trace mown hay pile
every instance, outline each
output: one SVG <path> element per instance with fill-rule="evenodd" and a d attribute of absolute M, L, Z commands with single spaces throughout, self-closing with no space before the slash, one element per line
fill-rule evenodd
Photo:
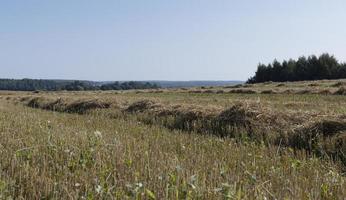
<path fill-rule="evenodd" d="M 150 124 L 158 123 L 172 129 L 179 129 L 189 131 L 195 131 L 199 130 L 201 125 L 199 121 L 205 120 L 212 112 L 202 107 L 197 106 L 177 105 L 164 105 L 160 103 L 149 100 L 142 100 L 133 103 L 123 110 L 125 113 L 136 114 L 137 119 L 143 122 Z"/>
<path fill-rule="evenodd" d="M 294 131 L 288 139 L 288 146 L 300 149 L 304 149 L 316 154 L 320 156 L 331 156 L 335 159 L 339 160 L 346 165 L 346 120 L 338 119 L 331 120 L 322 120 L 312 123 Z"/>
<path fill-rule="evenodd" d="M 201 90 L 189 90 L 188 93 L 191 93 L 194 94 L 192 93 L 199 94 L 204 92 Z"/>
<path fill-rule="evenodd" d="M 231 123 L 238 126 L 240 125 L 245 126 L 249 124 L 250 123 L 249 120 L 250 119 L 254 117 L 254 113 L 252 112 L 247 112 L 243 105 L 241 104 L 237 104 L 223 111 L 217 116 L 217 120 L 221 122 Z"/>
<path fill-rule="evenodd" d="M 125 112 L 134 113 L 139 113 L 152 110 L 156 108 L 162 107 L 161 106 L 161 105 L 153 101 L 149 100 L 142 100 L 135 102 L 128 106 L 125 110 Z"/>
<path fill-rule="evenodd" d="M 316 93 L 318 94 L 325 95 L 329 95 L 334 94 L 328 89 L 323 89 L 325 90 L 321 90 Z"/>
<path fill-rule="evenodd" d="M 226 109 L 214 109 L 206 110 L 204 107 L 180 105 L 164 105 L 147 100 L 133 103 L 125 111 L 135 113 L 141 113 L 139 120 L 149 123 L 158 123 L 170 129 L 177 129 L 196 132 L 204 134 L 211 134 L 223 137 L 230 137 L 238 139 L 248 138 L 252 141 L 263 141 L 269 144 L 284 145 L 298 149 L 304 149 L 321 156 L 324 155 L 330 156 L 341 161 L 346 165 L 346 121 L 339 118 L 332 120 L 323 120 L 317 121 L 312 118 L 308 115 L 296 115 L 296 113 L 280 113 L 263 108 L 261 105 L 256 104 L 238 103 Z M 305 121 L 315 121 L 314 123 L 307 125 L 301 125 Z M 295 129 L 297 127 L 301 128 Z"/>
<path fill-rule="evenodd" d="M 229 91 L 229 93 L 233 93 L 246 94 L 254 94 L 258 93 L 254 90 L 248 89 L 233 89 Z"/>
<path fill-rule="evenodd" d="M 65 110 L 66 112 L 77 113 L 82 113 L 80 114 L 87 112 L 88 110 L 101 109 L 109 108 L 111 105 L 110 103 L 106 102 L 102 102 L 96 99 L 91 99 L 93 100 L 79 100 L 66 105 Z"/>
<path fill-rule="evenodd" d="M 256 128 L 255 121 L 257 114 L 254 110 L 250 110 L 243 104 L 236 104 L 227 109 L 224 110 L 214 117 L 213 121 L 213 125 L 211 129 L 215 134 L 223 136 L 238 137 L 242 137 L 247 136 L 245 137 L 253 136 Z M 246 133 L 246 135 L 242 134 Z"/>
<path fill-rule="evenodd" d="M 342 82 L 340 81 L 336 83 L 331 85 L 331 87 L 339 87 L 346 86 L 346 82 Z"/>
<path fill-rule="evenodd" d="M 299 90 L 295 91 L 295 94 L 312 94 L 312 90 L 306 89 L 301 89 L 303 90 Z"/>
<path fill-rule="evenodd" d="M 346 87 L 340 87 L 337 91 L 336 90 L 334 94 L 337 95 L 346 95 Z"/>
<path fill-rule="evenodd" d="M 50 110 L 59 110 L 63 104 L 60 98 L 56 99 L 43 97 L 24 97 L 20 99 L 20 101 L 25 103 L 26 101 L 26 105 L 30 107 L 43 109 Z"/>
<path fill-rule="evenodd" d="M 258 140 L 266 139 L 267 140 L 274 135 L 279 135 L 274 133 L 274 131 L 282 131 L 282 127 L 284 127 L 283 121 L 278 120 L 279 118 L 269 111 L 264 109 L 257 105 L 253 105 L 242 103 L 238 103 L 226 109 L 209 107 L 208 108 L 195 105 L 165 105 L 147 100 L 143 100 L 141 101 L 135 102 L 127 107 L 123 112 L 130 113 L 136 113 L 137 118 L 140 120 L 150 124 L 157 123 L 172 129 L 178 129 L 197 132 L 205 134 L 211 134 L 226 137 L 249 137 Z M 273 134 L 268 134 L 272 132 Z"/>
<path fill-rule="evenodd" d="M 90 110 L 97 109 L 101 109 L 108 108 L 112 105 L 109 103 L 100 101 L 100 100 L 95 99 L 75 100 L 71 100 L 59 98 L 36 97 L 24 97 L 20 99 L 20 101 L 25 103 L 26 105 L 30 107 L 43 109 L 47 110 L 63 112 L 76 113 L 82 114 L 85 113 Z"/>
<path fill-rule="evenodd" d="M 317 83 L 316 83 L 311 83 L 307 85 L 310 87 L 317 87 L 321 85 Z"/>
<path fill-rule="evenodd" d="M 204 90 L 203 93 L 210 94 L 212 94 L 216 92 L 212 90 L 211 90 Z"/>
<path fill-rule="evenodd" d="M 261 91 L 261 94 L 276 94 L 277 92 L 273 90 L 265 90 Z"/>

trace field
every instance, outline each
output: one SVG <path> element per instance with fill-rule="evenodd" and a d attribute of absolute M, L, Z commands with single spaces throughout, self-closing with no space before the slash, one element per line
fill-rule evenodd
<path fill-rule="evenodd" d="M 288 83 L 270 83 L 230 86 L 148 90 L 64 92 L 18 92 L 0 91 L 0 199 L 346 199 L 346 80 Z"/>

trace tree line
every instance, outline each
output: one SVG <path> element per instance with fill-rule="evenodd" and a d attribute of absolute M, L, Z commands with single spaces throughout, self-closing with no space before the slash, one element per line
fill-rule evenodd
<path fill-rule="evenodd" d="M 161 88 L 156 83 L 144 82 L 128 81 L 130 82 L 121 82 L 123 83 L 117 82 L 106 84 L 101 85 L 100 89 L 103 90 L 120 90 L 137 89 L 154 89 Z"/>
<path fill-rule="evenodd" d="M 295 81 L 313 80 L 330 79 L 337 79 L 346 78 L 346 64 L 340 62 L 333 56 L 326 53 L 318 57 L 314 55 L 307 57 L 304 56 L 300 57 L 296 60 L 291 59 L 287 61 L 279 62 L 275 60 L 271 63 L 267 65 L 260 63 L 257 68 L 255 75 L 247 80 L 247 83 L 258 83 L 270 81 L 276 82 Z"/>
<path fill-rule="evenodd" d="M 118 82 L 106 83 L 102 84 L 97 82 L 74 80 L 76 81 L 54 80 L 50 80 L 28 79 L 0 79 L 0 90 L 25 91 L 35 91 L 39 90 L 48 91 L 57 91 L 62 90 L 73 91 L 96 90 L 118 90 L 141 89 L 156 89 L 161 87 L 155 83 L 136 81 Z"/>

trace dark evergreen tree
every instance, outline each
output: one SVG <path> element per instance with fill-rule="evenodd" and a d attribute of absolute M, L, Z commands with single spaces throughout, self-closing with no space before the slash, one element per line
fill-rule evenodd
<path fill-rule="evenodd" d="M 333 79 L 346 78 L 346 64 L 342 63 L 339 63 L 335 57 L 328 54 L 323 54 L 318 57 L 312 55 L 307 58 L 303 56 L 299 57 L 297 61 L 291 59 L 288 61 L 284 61 L 281 63 L 276 60 L 272 63 L 267 65 L 259 64 L 256 72 L 254 76 L 248 79 L 247 83 L 257 83 L 269 81 L 279 82 L 286 81 L 295 81 L 312 80 L 329 79 Z"/>

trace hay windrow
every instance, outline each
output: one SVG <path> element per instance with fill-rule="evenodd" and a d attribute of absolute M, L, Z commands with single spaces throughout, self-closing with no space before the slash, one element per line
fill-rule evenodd
<path fill-rule="evenodd" d="M 50 105 L 56 101 L 57 100 L 49 98 L 41 97 L 31 97 L 33 98 L 23 97 L 25 98 L 21 98 L 20 101 L 26 102 L 26 105 L 33 108 L 37 108 L 46 109 L 50 107 L 49 105 Z"/>
<path fill-rule="evenodd" d="M 276 94 L 277 92 L 273 90 L 265 90 L 261 91 L 261 94 Z"/>
<path fill-rule="evenodd" d="M 145 122 L 152 123 L 159 123 L 171 129 L 181 129 L 181 130 L 198 132 L 203 134 L 207 133 L 224 137 L 241 138 L 249 138 L 253 141 L 265 141 L 270 144 L 280 144 L 299 149 L 304 149 L 319 155 L 327 155 L 339 160 L 346 164 L 345 157 L 346 141 L 345 143 L 346 122 L 338 117 L 333 120 L 329 120 L 319 119 L 318 114 L 309 113 L 297 115 L 293 112 L 283 113 L 276 112 L 269 109 L 258 104 L 237 103 L 226 109 L 221 109 L 207 110 L 193 106 L 172 105 L 166 106 L 150 101 L 140 101 L 129 106 L 131 111 L 136 107 L 143 115 L 138 119 Z M 313 123 L 308 125 L 301 125 L 305 121 L 313 121 Z"/>
<path fill-rule="evenodd" d="M 194 94 L 192 93 L 199 94 L 204 92 L 201 90 L 192 90 L 188 91 L 188 93 L 191 93 Z"/>
<path fill-rule="evenodd" d="M 258 136 L 259 130 L 256 124 L 256 116 L 259 114 L 252 110 L 248 109 L 244 104 L 238 103 L 224 110 L 217 115 L 213 120 L 214 127 L 211 127 L 211 130 L 217 131 L 213 133 L 221 136 L 236 137 L 234 138 L 250 137 L 257 140 Z"/>
<path fill-rule="evenodd" d="M 77 113 L 84 113 L 88 111 L 89 110 L 100 109 L 104 109 L 109 108 L 111 104 L 107 102 L 102 102 L 98 100 L 92 99 L 94 100 L 81 100 L 73 102 L 67 105 L 65 109 L 66 112 Z"/>
<path fill-rule="evenodd" d="M 317 87 L 321 85 L 317 83 L 316 83 L 311 83 L 307 85 L 310 87 Z"/>
<path fill-rule="evenodd" d="M 295 130 L 293 134 L 292 135 L 290 143 L 294 146 L 296 141 L 309 141 L 312 139 L 319 137 L 325 138 L 328 137 L 332 137 L 338 134 L 339 132 L 346 131 L 346 121 L 326 120 L 322 120 L 320 121 L 315 122 L 305 125 L 304 125 Z M 301 138 L 302 139 L 297 139 L 297 138 Z"/>
<path fill-rule="evenodd" d="M 303 90 L 299 90 L 294 93 L 296 94 L 310 94 L 313 92 L 311 90 L 305 89 L 301 89 Z"/>
<path fill-rule="evenodd" d="M 158 123 L 173 129 L 179 129 L 197 132 L 205 134 L 205 133 L 227 137 L 237 137 L 239 131 L 243 136 L 259 139 L 272 140 L 273 134 L 269 134 L 269 132 L 282 131 L 284 126 L 283 121 L 278 120 L 278 117 L 273 115 L 274 113 L 256 104 L 238 103 L 235 104 L 226 109 L 209 107 L 208 109 L 200 106 L 192 105 L 164 105 L 148 100 L 141 100 L 130 105 L 123 111 L 130 113 L 136 113 L 139 120 L 149 123 Z"/>
<path fill-rule="evenodd" d="M 248 89 L 233 89 L 229 91 L 229 93 L 233 93 L 246 94 L 254 94 L 258 93 L 254 90 Z"/>
<path fill-rule="evenodd" d="M 325 90 L 321 90 L 316 93 L 318 94 L 325 95 L 329 95 L 334 94 L 328 89 L 323 89 Z"/>
<path fill-rule="evenodd" d="M 235 137 L 240 131 L 248 137 L 258 138 L 268 140 L 273 140 L 274 132 L 283 132 L 288 127 L 287 122 L 281 119 L 288 119 L 292 121 L 297 121 L 295 117 L 290 117 L 282 113 L 277 113 L 274 112 L 257 104 L 251 103 L 237 103 L 225 109 L 218 107 L 206 107 L 195 105 L 187 105 L 179 104 L 167 105 L 150 100 L 145 99 L 133 103 L 121 109 L 125 113 L 137 115 L 139 120 L 151 123 L 158 123 L 173 129 L 179 129 L 229 137 Z M 76 100 L 57 98 L 33 97 L 30 98 L 26 97 L 22 99 L 30 107 L 56 111 L 83 114 L 89 110 L 98 109 L 104 109 L 109 108 L 112 104 L 95 99 L 82 99 Z"/>
<path fill-rule="evenodd" d="M 327 120 L 322 120 L 311 123 L 301 127 L 295 130 L 289 135 L 288 142 L 288 146 L 300 149 L 304 149 L 314 153 L 321 156 L 332 156 L 334 159 L 339 160 L 346 166 L 346 120 L 339 119 Z"/>
<path fill-rule="evenodd" d="M 296 112 L 292 109 L 297 105 L 288 106 L 293 108 L 282 112 L 271 109 L 258 102 L 236 102 L 228 107 L 221 107 L 205 106 L 193 104 L 169 104 L 152 100 L 145 99 L 127 104 L 127 103 L 116 108 L 113 105 L 113 110 L 117 110 L 123 114 L 130 114 L 136 117 L 137 120 L 149 124 L 159 124 L 170 129 L 176 129 L 203 134 L 210 134 L 223 137 L 239 138 L 240 139 L 247 138 L 253 141 L 264 141 L 268 144 L 272 144 L 276 145 L 281 144 L 298 149 L 305 149 L 320 155 L 330 155 L 337 159 L 344 160 L 345 150 L 345 144 L 346 120 L 340 116 L 334 116 L 332 120 L 326 120 L 327 116 L 321 116 L 317 113 L 308 113 Z M 96 99 L 50 98 L 39 96 L 25 96 L 16 100 L 30 107 L 62 112 L 76 113 L 83 114 L 90 110 L 110 108 L 112 104 L 104 100 Z M 304 124 L 305 120 L 313 123 Z"/>
<path fill-rule="evenodd" d="M 346 82 L 342 81 L 338 81 L 340 82 L 337 82 L 331 85 L 331 87 L 339 87 L 346 86 Z"/>
<path fill-rule="evenodd" d="M 26 105 L 30 107 L 43 109 L 47 110 L 63 112 L 76 113 L 82 114 L 87 112 L 89 110 L 110 108 L 111 104 L 107 102 L 103 102 L 96 99 L 73 100 L 67 99 L 57 98 L 35 97 L 24 97 L 20 99 L 20 101 L 25 103 Z"/>
<path fill-rule="evenodd" d="M 212 94 L 216 92 L 212 90 L 211 90 L 204 90 L 203 93 L 210 94 Z"/>
<path fill-rule="evenodd" d="M 295 93 L 293 89 L 288 89 L 281 91 L 281 94 L 294 94 Z"/>
<path fill-rule="evenodd" d="M 153 102 L 155 101 L 146 100 L 143 100 L 135 102 L 128 106 L 125 110 L 125 112 L 134 113 L 138 113 L 146 111 L 153 110 L 154 108 L 158 108 L 163 107 L 157 103 Z"/>
<path fill-rule="evenodd" d="M 346 95 L 346 87 L 341 87 L 336 91 L 333 93 L 336 95 Z"/>

